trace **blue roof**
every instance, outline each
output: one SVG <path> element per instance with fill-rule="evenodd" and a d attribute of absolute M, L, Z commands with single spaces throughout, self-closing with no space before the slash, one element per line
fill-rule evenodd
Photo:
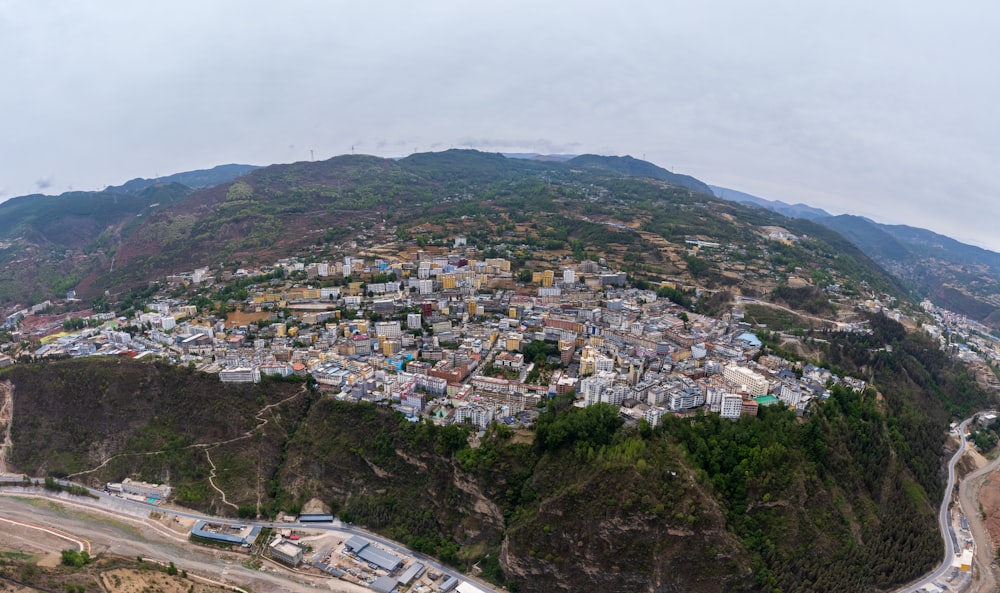
<path fill-rule="evenodd" d="M 300 514 L 298 518 L 298 522 L 331 522 L 335 519 L 332 514 Z"/>
<path fill-rule="evenodd" d="M 750 344 L 758 347 L 762 345 L 762 342 L 752 333 L 747 332 L 740 335 L 737 339 L 744 341 Z"/>

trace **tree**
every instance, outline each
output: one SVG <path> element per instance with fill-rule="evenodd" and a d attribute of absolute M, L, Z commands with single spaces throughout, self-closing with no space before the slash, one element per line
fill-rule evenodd
<path fill-rule="evenodd" d="M 685 258 L 687 265 L 687 270 L 693 278 L 698 278 L 708 270 L 709 266 L 708 262 L 701 258 L 694 256 L 689 256 Z"/>
<path fill-rule="evenodd" d="M 253 193 L 252 187 L 244 181 L 238 181 L 231 185 L 227 192 L 226 201 L 233 201 L 246 200 L 252 197 Z"/>
<path fill-rule="evenodd" d="M 70 549 L 66 549 L 61 552 L 61 561 L 62 565 L 76 568 L 80 568 L 93 561 L 89 554 L 85 551 L 80 552 Z"/>

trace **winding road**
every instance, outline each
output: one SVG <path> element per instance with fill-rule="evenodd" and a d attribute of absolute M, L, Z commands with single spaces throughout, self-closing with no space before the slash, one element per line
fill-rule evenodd
<path fill-rule="evenodd" d="M 953 529 L 950 510 L 953 490 L 955 486 L 956 479 L 955 468 L 958 461 L 965 452 L 968 445 L 965 430 L 973 418 L 967 418 L 960 424 L 957 431 L 961 440 L 960 446 L 948 462 L 948 479 L 938 516 L 939 527 L 945 544 L 945 552 L 941 563 L 935 570 L 921 578 L 918 582 L 896 591 L 900 593 L 917 593 L 924 588 L 945 577 L 952 569 L 958 548 L 957 537 Z"/>
<path fill-rule="evenodd" d="M 468 576 L 442 565 L 433 558 L 412 551 L 398 543 L 339 521 L 325 524 L 307 523 L 283 523 L 260 521 L 240 521 L 220 518 L 172 508 L 152 507 L 147 504 L 111 496 L 104 492 L 91 489 L 97 500 L 57 495 L 40 488 L 12 488 L 4 490 L 25 493 L 39 497 L 55 498 L 61 501 L 124 517 L 145 519 L 154 510 L 163 514 L 218 523 L 249 524 L 274 528 L 291 528 L 338 532 L 362 536 L 395 553 L 419 560 L 436 571 L 463 580 L 471 580 Z M 956 428 L 961 444 L 947 463 L 948 480 L 938 514 L 939 527 L 945 548 L 941 564 L 915 582 L 895 590 L 895 593 L 919 593 L 932 587 L 936 588 L 947 579 L 953 568 L 955 557 L 961 550 L 952 520 L 953 493 L 956 487 L 956 464 L 969 448 L 965 430 L 974 418 L 967 418 Z M 968 519 L 971 535 L 976 544 L 976 566 L 978 580 L 971 582 L 971 586 L 964 590 L 971 593 L 994 593 L 997 585 L 991 566 L 993 560 L 989 544 L 989 537 L 979 516 L 977 493 L 985 478 L 1000 466 L 1000 456 L 967 476 L 959 484 L 959 509 Z M 0 481 L 16 486 L 23 484 L 21 477 L 0 477 Z M 477 581 L 476 586 L 490 593 L 498 591 Z M 179 562 L 190 562 L 191 558 L 177 558 Z M 229 571 L 223 569 L 223 577 Z M 60 536 L 70 535 L 64 531 Z"/>
<path fill-rule="evenodd" d="M 337 520 L 331 523 L 297 523 L 241 520 L 221 518 L 167 507 L 153 507 L 147 504 L 109 495 L 102 491 L 89 489 L 97 500 L 72 496 L 65 493 L 56 494 L 39 487 L 20 487 L 24 478 L 12 477 L 0 477 L 0 481 L 16 487 L 3 488 L 0 493 L 53 499 L 65 504 L 92 509 L 97 512 L 110 514 L 129 521 L 141 521 L 149 528 L 148 515 L 152 510 L 165 515 L 225 524 L 254 525 L 279 529 L 296 529 L 335 532 L 361 536 L 396 554 L 415 559 L 434 571 L 472 583 L 486 593 L 502 593 L 488 585 L 442 564 L 436 559 L 411 550 L 399 543 Z M 213 572 L 212 564 L 201 559 L 195 560 L 193 552 L 201 546 L 189 546 L 186 537 L 171 533 L 165 535 L 157 528 L 157 533 L 175 541 L 167 545 L 122 540 L 121 545 L 143 546 L 137 550 L 145 557 L 156 558 L 164 562 L 173 561 L 179 566 L 187 565 L 206 574 L 218 574 L 224 578 L 232 578 L 234 570 L 246 578 L 237 579 L 256 588 L 270 589 L 281 574 L 262 573 L 247 569 L 238 562 L 215 563 Z M 308 579 L 305 583 L 288 582 L 315 590 L 318 584 L 325 583 L 329 591 L 356 591 L 356 586 L 325 577 Z M 65 535 L 87 529 L 77 515 L 71 525 L 66 525 L 66 519 L 46 519 L 58 521 Z M 20 522 L 32 517 L 36 524 L 44 519 L 36 506 L 30 515 L 14 518 Z M 115 549 L 116 553 L 130 556 L 136 553 L 130 549 Z M 265 584 L 256 581 L 267 579 L 271 581 Z M 102 520 L 96 517 L 92 521 L 97 524 Z M 5 497 L 0 496 L 0 508 Z M 71 483 L 60 481 L 64 486 Z M 295 579 L 304 578 L 296 574 Z M 187 549 L 183 554 L 181 548 Z"/>
<path fill-rule="evenodd" d="M 1000 456 L 986 465 L 965 476 L 958 485 L 958 509 L 968 520 L 971 536 L 975 544 L 975 564 L 977 580 L 972 581 L 967 589 L 958 589 L 970 593 L 995 593 L 997 584 L 991 566 L 993 559 L 990 551 L 989 536 L 979 515 L 978 490 L 987 476 L 1000 467 Z M 940 531 L 945 544 L 944 556 L 940 565 L 917 581 L 895 591 L 895 593 L 918 593 L 924 590 L 934 590 L 947 581 L 946 577 L 953 569 L 956 554 L 960 552 L 961 548 L 958 543 L 958 536 L 954 531 L 951 509 L 956 481 L 955 469 L 958 462 L 968 449 L 966 429 L 974 418 L 967 418 L 956 428 L 961 441 L 960 446 L 948 462 L 948 481 L 938 515 Z"/>

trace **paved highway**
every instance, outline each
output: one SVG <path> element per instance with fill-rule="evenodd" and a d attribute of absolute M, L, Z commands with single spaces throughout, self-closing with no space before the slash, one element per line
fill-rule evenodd
<path fill-rule="evenodd" d="M 956 479 L 955 468 L 959 459 L 965 452 L 967 448 L 966 428 L 973 418 L 967 418 L 957 428 L 961 442 L 960 446 L 948 462 L 948 479 L 943 498 L 938 515 L 940 531 L 945 544 L 945 551 L 941 564 L 931 572 L 921 578 L 918 582 L 897 590 L 900 593 L 918 593 L 922 588 L 933 585 L 934 581 L 942 582 L 943 578 L 951 572 L 955 557 L 960 550 L 951 519 L 950 507 Z"/>
<path fill-rule="evenodd" d="M 287 529 L 291 528 L 307 530 L 336 531 L 364 537 L 397 554 L 416 559 L 435 571 L 465 580 L 472 580 L 465 575 L 439 563 L 436 559 L 412 551 L 400 544 L 354 526 L 336 521 L 332 523 L 298 523 L 255 521 L 240 521 L 233 519 L 222 518 L 166 507 L 153 507 L 147 504 L 109 495 L 102 491 L 89 489 L 98 498 L 93 502 L 78 498 L 84 504 L 98 507 L 103 510 L 141 517 L 147 516 L 150 511 L 155 510 L 164 514 L 192 519 L 224 523 Z M 955 466 L 968 447 L 965 430 L 973 418 L 967 418 L 957 428 L 961 442 L 960 446 L 948 462 L 948 479 L 938 516 L 940 531 L 945 544 L 944 556 L 940 565 L 918 581 L 903 588 L 897 589 L 897 593 L 919 593 L 922 588 L 932 585 L 936 581 L 941 582 L 951 570 L 956 555 L 960 550 L 951 520 L 950 505 L 956 480 Z M 22 477 L 0 477 L 0 481 L 19 485 L 24 482 Z M 52 493 L 41 488 L 31 488 L 32 492 L 37 495 L 57 497 Z M 473 581 L 477 586 L 490 593 L 500 593 L 479 581 Z M 965 509 L 966 516 L 975 509 Z M 60 482 L 66 485 L 70 482 Z"/>
<path fill-rule="evenodd" d="M 397 554 L 415 559 L 423 563 L 428 569 L 471 582 L 488 593 L 501 593 L 486 584 L 442 564 L 434 558 L 410 550 L 401 544 L 349 524 L 345 524 L 337 520 L 331 523 L 314 523 L 251 521 L 216 517 L 168 507 L 155 507 L 148 504 L 110 495 L 103 491 L 87 488 L 97 499 L 89 500 L 83 497 L 73 497 L 75 503 L 85 506 L 90 506 L 114 513 L 145 519 L 152 510 L 163 514 L 197 520 L 203 520 L 216 523 L 238 525 L 252 525 L 280 529 L 293 529 L 341 532 L 366 538 Z M 70 496 L 66 493 L 58 494 L 40 487 L 23 488 L 33 495 L 61 499 L 65 499 Z M 23 484 L 23 477 L 2 476 L 0 481 L 19 486 Z M 60 484 L 67 486 L 70 482 L 59 480 Z M 36 480 L 40 483 L 44 480 Z"/>

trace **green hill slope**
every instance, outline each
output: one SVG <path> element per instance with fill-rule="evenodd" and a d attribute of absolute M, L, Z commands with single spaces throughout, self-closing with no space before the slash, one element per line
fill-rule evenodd
<path fill-rule="evenodd" d="M 466 236 L 472 246 L 505 250 L 522 266 L 533 260 L 569 252 L 578 258 L 603 257 L 636 277 L 657 281 L 679 276 L 710 288 L 762 296 L 792 276 L 803 276 L 821 287 L 835 283 L 858 295 L 874 291 L 903 295 L 903 289 L 854 246 L 821 226 L 714 198 L 656 177 L 641 177 L 646 168 L 636 165 L 624 174 L 614 166 L 581 166 L 573 163 L 528 161 L 472 151 L 418 154 L 396 161 L 366 156 L 341 156 L 324 162 L 274 166 L 253 171 L 233 184 L 209 189 L 174 207 L 158 211 L 143 222 L 142 232 L 128 237 L 117 251 L 115 270 L 95 278 L 89 295 L 141 284 L 179 271 L 222 261 L 269 262 L 292 255 L 333 258 L 345 254 L 343 244 L 363 236 L 368 245 L 404 250 L 408 241 L 445 244 L 455 235 Z M 767 239 L 766 226 L 783 227 L 800 236 L 787 245 Z M 686 241 L 692 237 L 721 244 L 718 250 L 703 250 L 692 259 Z M 586 157 L 583 163 L 643 163 Z M 700 277 L 694 279 L 688 268 L 694 264 Z"/>
<path fill-rule="evenodd" d="M 775 407 L 732 424 L 712 415 L 669 421 L 654 431 L 623 427 L 612 407 L 574 408 L 558 397 L 541 416 L 533 444 L 503 428 L 493 428 L 474 450 L 467 445 L 465 429 L 409 422 L 387 409 L 326 399 L 299 384 L 276 383 L 239 387 L 220 385 L 217 378 L 180 368 L 129 361 L 75 360 L 17 365 L 0 375 L 15 388 L 12 465 L 29 474 L 67 475 L 95 485 L 128 477 L 171 482 L 181 503 L 229 516 L 270 516 L 280 510 L 295 512 L 308 499 L 320 497 L 345 519 L 366 526 L 467 570 L 475 563 L 490 578 L 525 591 L 760 591 L 883 590 L 918 576 L 939 558 L 940 542 L 934 512 L 941 495 L 941 461 L 947 420 L 989 402 L 972 378 L 921 337 L 907 335 L 896 322 L 873 317 L 871 334 L 825 334 L 824 357 L 846 372 L 871 376 L 879 392 L 849 393 L 836 387 L 831 398 L 803 420 Z M 873 346 L 893 343 L 892 353 Z"/>

